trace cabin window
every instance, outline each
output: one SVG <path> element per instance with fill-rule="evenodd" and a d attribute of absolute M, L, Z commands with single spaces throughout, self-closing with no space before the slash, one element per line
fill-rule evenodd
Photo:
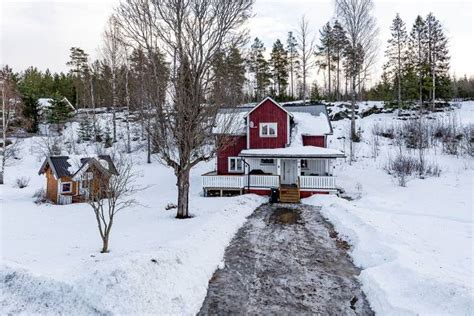
<path fill-rule="evenodd" d="M 71 193 L 72 191 L 72 183 L 70 182 L 63 182 L 65 183 L 61 183 L 61 193 Z"/>
<path fill-rule="evenodd" d="M 274 159 L 261 159 L 260 164 L 263 165 L 274 165 L 275 161 L 274 163 Z"/>
<path fill-rule="evenodd" d="M 277 123 L 260 123 L 260 137 L 277 137 Z"/>
<path fill-rule="evenodd" d="M 228 160 L 228 171 L 231 172 L 243 172 L 243 163 L 241 158 L 237 157 L 229 157 Z"/>
<path fill-rule="evenodd" d="M 303 169 L 307 169 L 308 167 L 308 161 L 304 159 L 302 160 L 301 161 L 301 168 Z"/>

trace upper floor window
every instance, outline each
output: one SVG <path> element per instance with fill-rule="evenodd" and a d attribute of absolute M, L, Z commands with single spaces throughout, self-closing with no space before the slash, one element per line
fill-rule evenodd
<path fill-rule="evenodd" d="M 229 157 L 228 160 L 228 171 L 230 172 L 234 172 L 238 173 L 239 172 L 243 172 L 243 163 L 241 158 L 237 157 Z"/>
<path fill-rule="evenodd" d="M 277 123 L 260 123 L 260 137 L 277 137 Z"/>

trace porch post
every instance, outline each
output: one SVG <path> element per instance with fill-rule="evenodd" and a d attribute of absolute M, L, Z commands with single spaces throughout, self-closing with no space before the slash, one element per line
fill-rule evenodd
<path fill-rule="evenodd" d="M 297 176 L 300 177 L 301 175 L 301 159 L 297 159 Z"/>
<path fill-rule="evenodd" d="M 277 160 L 277 175 L 280 176 L 281 174 L 281 160 L 279 157 Z"/>

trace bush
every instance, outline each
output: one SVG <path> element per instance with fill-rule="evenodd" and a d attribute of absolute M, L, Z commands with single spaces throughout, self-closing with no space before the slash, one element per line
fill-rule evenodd
<path fill-rule="evenodd" d="M 24 177 L 20 177 L 16 179 L 16 187 L 20 188 L 20 189 L 24 188 L 28 186 L 30 181 L 30 178 Z"/>
<path fill-rule="evenodd" d="M 44 203 L 48 201 L 46 195 L 46 191 L 42 188 L 38 190 L 33 194 L 34 202 L 34 203 L 39 204 Z"/>
<path fill-rule="evenodd" d="M 398 154 L 395 159 L 389 159 L 385 169 L 387 173 L 393 176 L 397 179 L 400 186 L 405 187 L 408 180 L 411 176 L 417 175 L 421 178 L 424 178 L 426 176 L 434 176 L 439 177 L 441 173 L 441 169 L 436 163 L 426 164 L 423 159 L 417 159 L 411 155 Z"/>
<path fill-rule="evenodd" d="M 408 177 L 412 175 L 417 168 L 416 167 L 417 162 L 414 158 L 410 156 L 406 156 L 400 153 L 395 159 L 389 159 L 389 160 L 385 169 L 387 173 L 393 176 L 397 179 L 400 186 L 405 187 L 407 182 Z"/>

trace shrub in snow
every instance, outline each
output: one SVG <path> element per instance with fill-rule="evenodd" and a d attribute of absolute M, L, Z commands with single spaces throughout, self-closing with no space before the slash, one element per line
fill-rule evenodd
<path fill-rule="evenodd" d="M 177 208 L 177 205 L 173 203 L 168 203 L 165 208 L 165 210 L 169 210 Z"/>
<path fill-rule="evenodd" d="M 24 188 L 28 186 L 30 181 L 30 178 L 26 177 L 20 177 L 16 179 L 16 187 L 20 188 L 20 189 Z"/>
<path fill-rule="evenodd" d="M 406 186 L 407 181 L 408 177 L 412 175 L 416 169 L 416 161 L 413 157 L 399 153 L 394 160 L 390 158 L 385 168 L 388 174 L 392 175 L 398 180 L 398 184 L 403 187 Z"/>
<path fill-rule="evenodd" d="M 39 204 L 41 204 L 47 202 L 46 191 L 43 189 L 45 188 L 42 188 L 38 190 L 33 194 L 34 202 L 34 203 Z"/>

